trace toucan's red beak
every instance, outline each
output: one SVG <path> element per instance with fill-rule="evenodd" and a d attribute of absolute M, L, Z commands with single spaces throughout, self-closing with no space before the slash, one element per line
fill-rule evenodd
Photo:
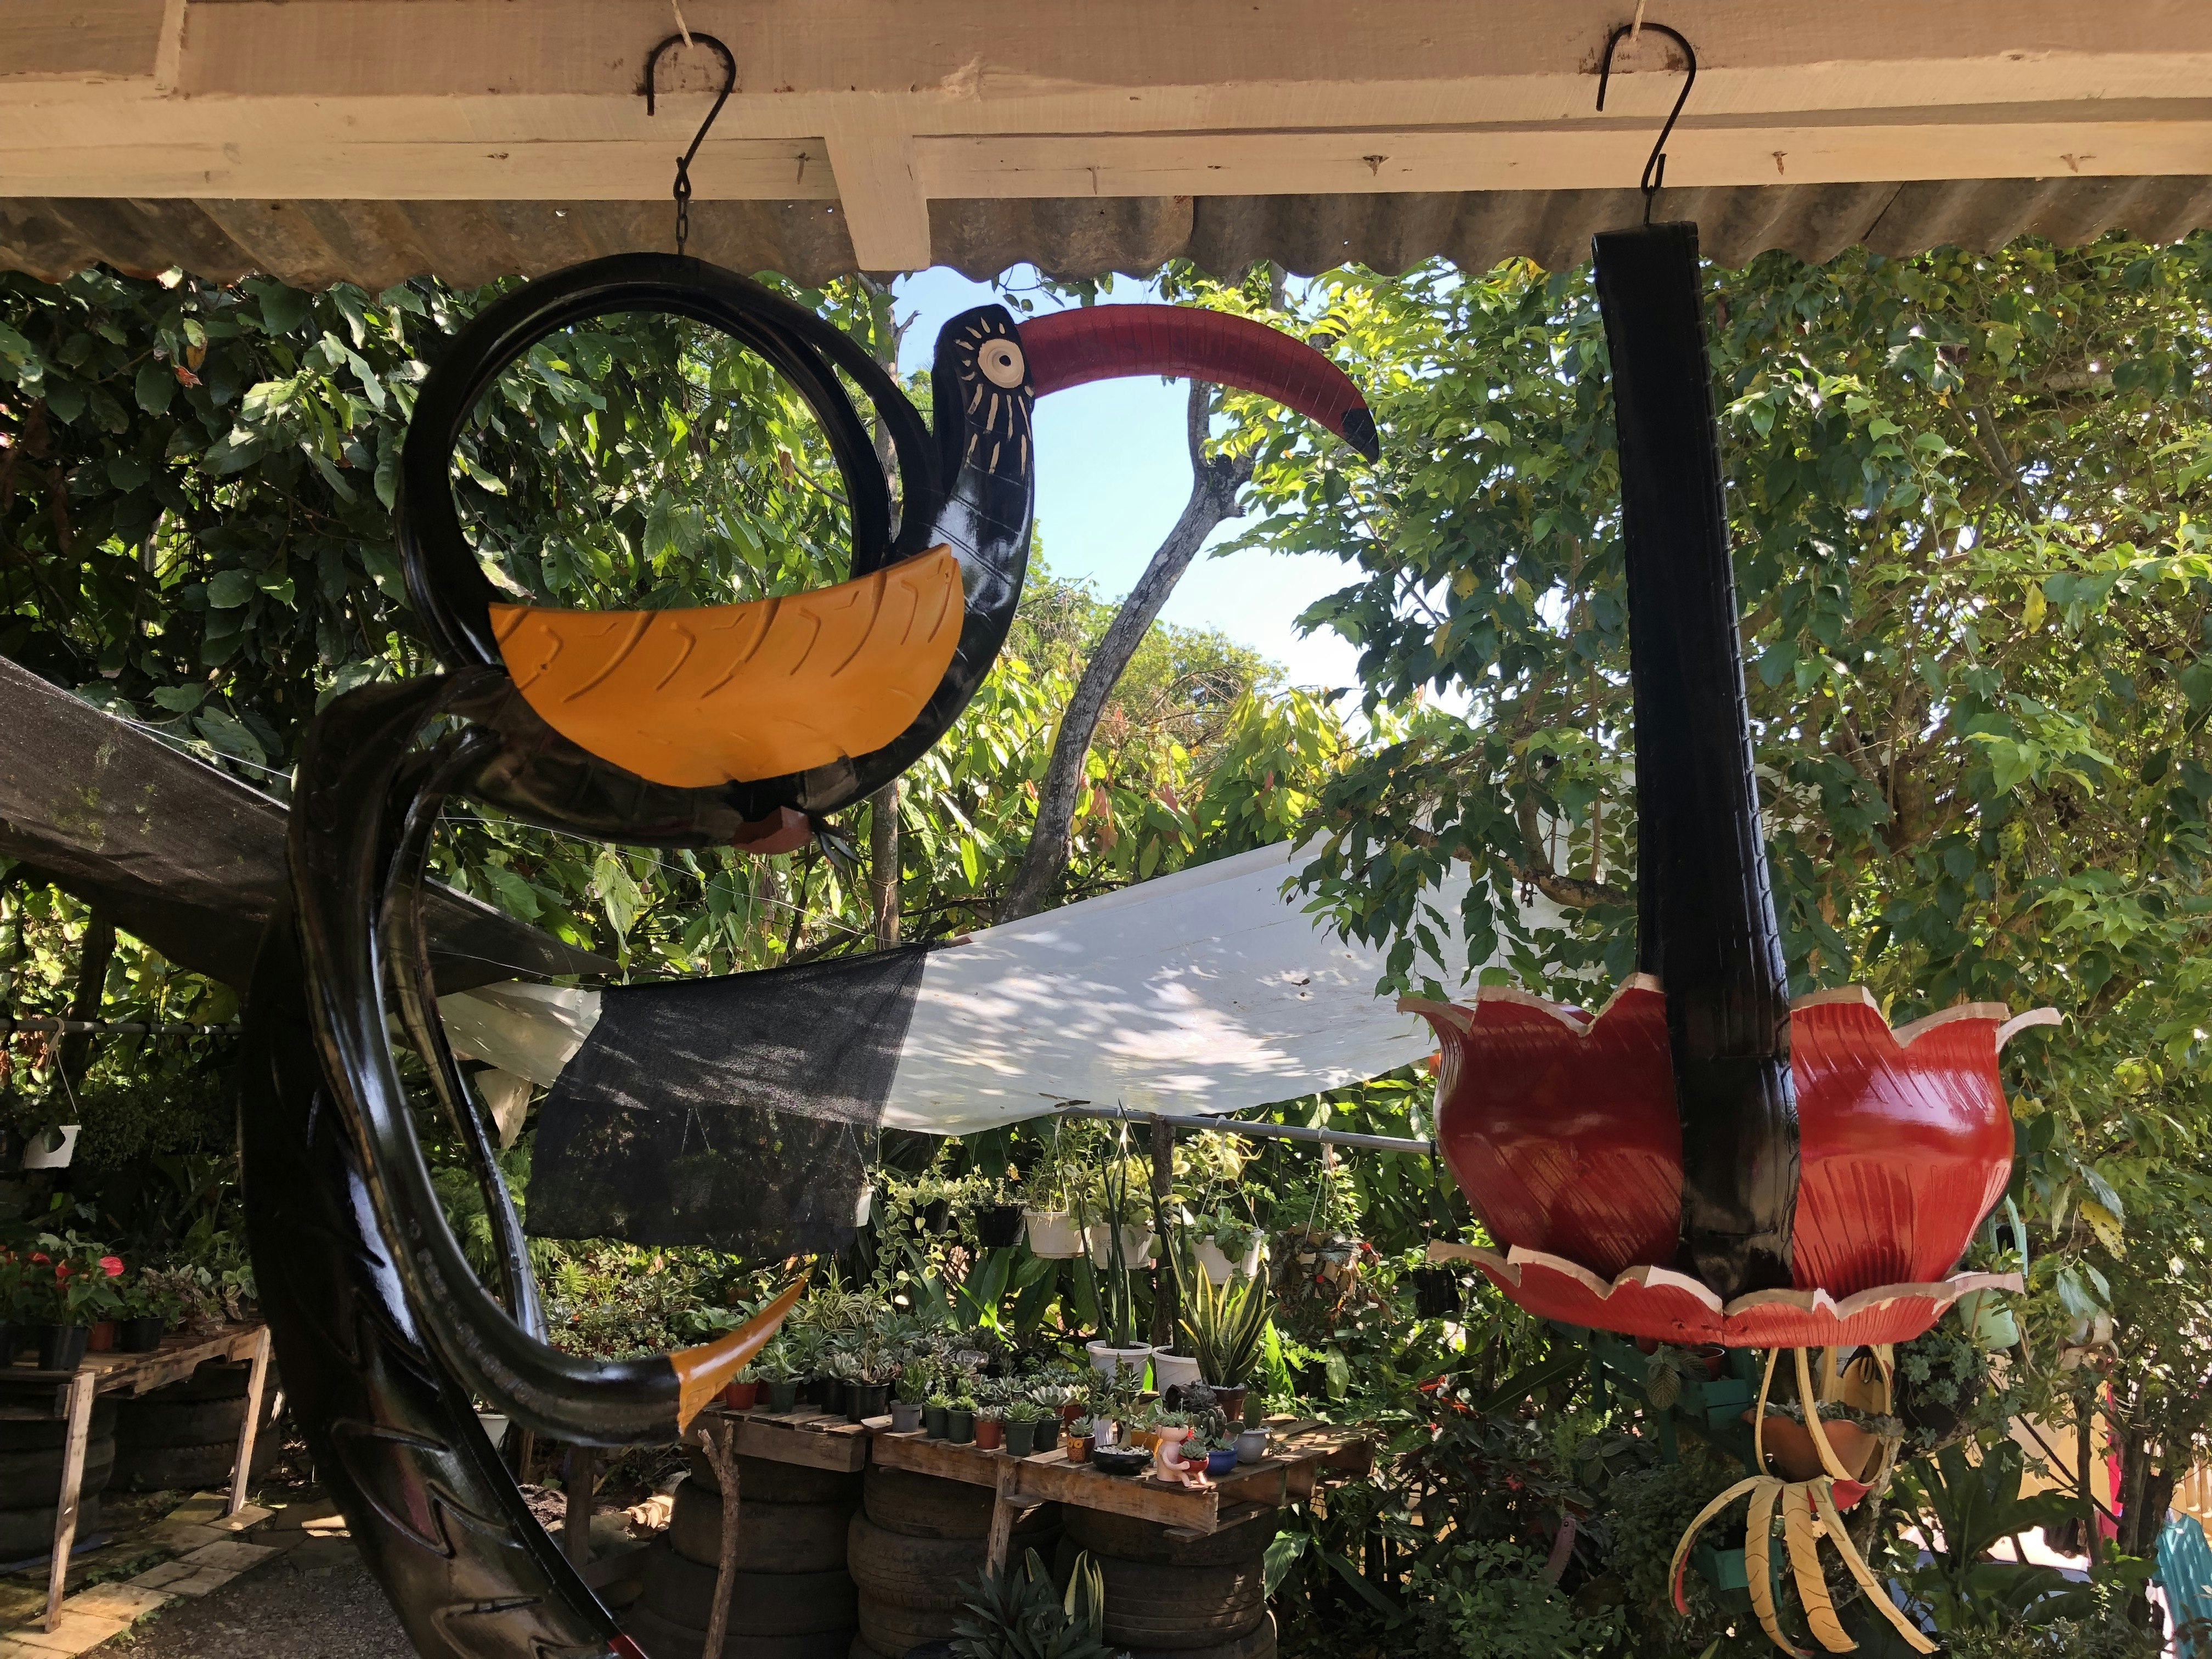
<path fill-rule="evenodd" d="M 1343 439 L 1370 462 L 1380 459 L 1380 446 L 1373 416 L 1352 381 L 1322 353 L 1295 337 L 1248 318 L 1195 308 L 1152 304 L 1113 304 L 1068 309 L 1024 320 L 1018 327 L 1034 392 L 1037 396 L 1103 379 L 1146 374 L 1198 380 L 1264 395 L 1311 418 Z"/>

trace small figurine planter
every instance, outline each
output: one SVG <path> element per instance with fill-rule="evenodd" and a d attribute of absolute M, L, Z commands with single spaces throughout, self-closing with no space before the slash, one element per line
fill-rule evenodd
<path fill-rule="evenodd" d="M 890 1404 L 891 1427 L 894 1433 L 911 1433 L 923 1425 L 926 1407 L 921 1402 L 895 1401 Z"/>
<path fill-rule="evenodd" d="M 1091 1462 L 1095 1442 L 1092 1436 L 1086 1434 L 1069 1438 L 1066 1443 L 1066 1458 L 1070 1463 L 1086 1464 Z"/>
<path fill-rule="evenodd" d="M 1067 1210 L 1027 1210 L 1023 1214 L 1030 1251 L 1039 1258 L 1057 1260 L 1075 1258 L 1084 1252 L 1084 1238 Z"/>

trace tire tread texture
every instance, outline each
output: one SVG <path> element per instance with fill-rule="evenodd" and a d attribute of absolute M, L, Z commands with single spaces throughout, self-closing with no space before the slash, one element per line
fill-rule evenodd
<path fill-rule="evenodd" d="M 842 1570 L 806 1574 L 740 1572 L 732 1575 L 728 1629 L 732 1635 L 788 1637 L 853 1630 L 855 1618 L 855 1590 L 851 1578 Z M 639 1605 L 665 1622 L 703 1631 L 710 1615 L 718 1571 L 683 1557 L 665 1544 L 655 1548 L 647 1560 Z"/>
<path fill-rule="evenodd" d="M 234 1441 L 244 1417 L 244 1397 L 227 1399 L 164 1401 L 133 1400 L 125 1401 L 117 1419 L 117 1438 L 127 1446 L 149 1448 L 209 1444 L 227 1437 Z M 277 1398 L 274 1390 L 264 1394 L 261 1425 L 264 1430 L 274 1419 Z"/>
<path fill-rule="evenodd" d="M 26 1499 L 58 1497 L 65 1452 L 64 1447 L 59 1445 L 31 1450 L 0 1452 L 0 1504 L 15 1507 Z M 112 1436 L 89 1439 L 78 1492 L 81 1498 L 95 1496 L 107 1486 L 117 1455 L 117 1444 Z"/>
<path fill-rule="evenodd" d="M 1104 1581 L 1105 1637 L 1117 1648 L 1165 1652 L 1190 1652 L 1237 1643 L 1268 1620 L 1263 1560 L 1208 1565 L 1181 1565 L 1130 1561 L 1092 1553 Z M 1071 1540 L 1062 1544 L 1055 1566 L 1063 1582 L 1075 1554 Z"/>
<path fill-rule="evenodd" d="M 960 1614 L 953 1608 L 907 1608 L 863 1594 L 857 1603 L 860 1638 L 880 1655 L 902 1656 L 908 1649 L 927 1642 L 949 1639 Z"/>
<path fill-rule="evenodd" d="M 793 1636 L 759 1636 L 726 1632 L 722 1659 L 846 1659 L 854 1637 L 850 1626 L 837 1630 Z M 619 1622 L 653 1659 L 702 1659 L 707 1632 L 675 1622 L 641 1604 L 621 1613 Z"/>
<path fill-rule="evenodd" d="M 736 1568 L 741 1571 L 805 1573 L 841 1570 L 846 1566 L 848 1526 L 855 1510 L 852 1502 L 793 1504 L 740 1498 Z M 677 1484 L 667 1537 L 675 1553 L 695 1563 L 712 1568 L 720 1565 L 724 1507 L 719 1492 L 688 1478 Z"/>
<path fill-rule="evenodd" d="M 0 1455 L 62 1446 L 67 1438 L 67 1424 L 64 1419 L 0 1419 Z M 89 1436 L 93 1440 L 112 1439 L 116 1434 L 117 1401 L 112 1397 L 95 1399 L 89 1426 Z"/>
<path fill-rule="evenodd" d="M 995 1496 L 992 1488 L 872 1464 L 865 1471 L 864 1513 L 875 1528 L 908 1537 L 982 1540 L 988 1536 Z M 1058 1528 L 1060 1505 L 1046 1504 L 1030 1510 L 1015 1522 L 1014 1534 L 1026 1537 Z"/>
<path fill-rule="evenodd" d="M 960 1586 L 982 1575 L 988 1543 L 983 1537 L 936 1538 L 896 1534 L 878 1525 L 864 1513 L 853 1516 L 847 1554 L 849 1569 L 862 1594 L 883 1603 L 913 1609 L 957 1610 L 965 1601 Z M 1036 1548 L 1043 1559 L 1052 1559 L 1050 1542 L 1024 1534 L 1023 1548 Z"/>
<path fill-rule="evenodd" d="M 1070 1506 L 1064 1522 L 1066 1536 L 1078 1547 L 1097 1556 L 1169 1565 L 1239 1565 L 1260 1560 L 1280 1528 L 1281 1511 L 1273 1510 L 1210 1535 L 1188 1540 L 1169 1539 L 1164 1524 L 1139 1518 Z"/>
<path fill-rule="evenodd" d="M 231 1478 L 236 1450 L 235 1433 L 228 1438 L 198 1445 L 148 1447 L 118 1447 L 111 1483 L 119 1489 L 137 1491 L 192 1490 L 227 1485 Z M 249 1468 L 249 1480 L 258 1480 L 266 1476 L 282 1448 L 282 1437 L 271 1431 L 258 1431 Z"/>
<path fill-rule="evenodd" d="M 739 1455 L 737 1458 L 740 1499 L 780 1504 L 856 1504 L 862 1489 L 862 1474 L 813 1468 Z M 708 1492 L 720 1492 L 719 1480 L 702 1451 L 693 1449 L 686 1453 L 691 1481 Z"/>
<path fill-rule="evenodd" d="M 57 1513 L 56 1506 L 0 1510 L 0 1562 L 12 1562 L 51 1554 Z M 96 1496 L 80 1499 L 76 1538 L 85 1540 L 97 1528 L 100 1519 L 100 1501 Z"/>

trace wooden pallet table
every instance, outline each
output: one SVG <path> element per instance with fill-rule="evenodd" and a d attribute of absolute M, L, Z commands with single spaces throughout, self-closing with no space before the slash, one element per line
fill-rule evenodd
<path fill-rule="evenodd" d="M 702 1414 L 727 1422 L 731 1431 L 730 1449 L 736 1455 L 842 1473 L 860 1472 L 869 1461 L 871 1432 L 889 1428 L 891 1419 L 887 1414 L 862 1423 L 849 1422 L 842 1414 L 822 1413 L 805 1407 L 787 1413 L 757 1409 L 738 1412 L 715 1405 Z"/>
<path fill-rule="evenodd" d="M 0 1367 L 0 1419 L 64 1420 L 67 1423 L 44 1628 L 51 1632 L 59 1616 L 70 1554 L 76 1543 L 81 1487 L 94 1401 L 101 1394 L 139 1394 L 183 1380 L 208 1360 L 251 1360 L 245 1413 L 234 1463 L 228 1514 L 234 1516 L 242 1510 L 265 1385 L 270 1339 L 265 1324 L 252 1322 L 227 1326 L 213 1338 L 167 1337 L 155 1351 L 141 1353 L 107 1352 L 88 1353 L 75 1371 L 43 1370 L 32 1363 Z"/>
<path fill-rule="evenodd" d="M 987 1562 L 994 1571 L 1004 1569 L 1016 1516 L 1042 1503 L 1056 1502 L 1158 1522 L 1180 1539 L 1200 1537 L 1310 1495 L 1323 1468 L 1361 1473 L 1371 1463 L 1371 1446 L 1354 1431 L 1282 1416 L 1267 1422 L 1273 1449 L 1259 1462 L 1241 1466 L 1200 1490 L 1163 1481 L 1150 1471 L 1139 1477 L 1114 1477 L 1093 1464 L 1073 1462 L 1062 1448 L 1019 1459 L 996 1450 L 875 1428 L 869 1455 L 878 1464 L 995 1488 L 995 1496 Z"/>

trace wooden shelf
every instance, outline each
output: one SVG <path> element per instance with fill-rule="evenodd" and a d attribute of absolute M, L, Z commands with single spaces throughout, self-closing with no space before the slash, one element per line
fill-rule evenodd
<path fill-rule="evenodd" d="M 27 1363 L 0 1367 L 0 1419 L 50 1419 L 65 1416 L 67 1395 L 73 1376 L 89 1373 L 95 1394 L 147 1392 L 187 1378 L 202 1364 L 216 1359 L 234 1361 L 252 1358 L 264 1327 L 258 1322 L 226 1326 L 216 1337 L 166 1336 L 157 1350 L 137 1353 L 111 1351 L 88 1353 L 76 1372 L 46 1370 Z M 51 1389 L 51 1406 L 41 1395 Z"/>
<path fill-rule="evenodd" d="M 891 1419 L 887 1415 L 855 1425 L 841 1415 L 803 1410 L 789 1413 L 775 1413 L 757 1409 L 742 1413 L 712 1405 L 705 1413 L 727 1421 L 732 1429 L 731 1449 L 738 1455 L 837 1472 L 857 1473 L 868 1463 L 870 1433 L 878 1426 L 887 1430 Z"/>

